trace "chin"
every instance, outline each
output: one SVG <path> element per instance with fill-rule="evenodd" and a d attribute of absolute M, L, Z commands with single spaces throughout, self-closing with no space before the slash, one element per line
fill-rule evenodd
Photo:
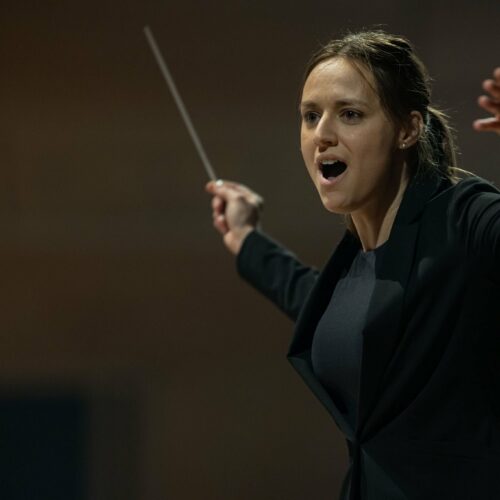
<path fill-rule="evenodd" d="M 341 215 L 345 215 L 351 212 L 341 203 L 339 203 L 339 200 L 332 199 L 331 196 L 324 195 L 320 198 L 325 209 L 329 212 Z"/>

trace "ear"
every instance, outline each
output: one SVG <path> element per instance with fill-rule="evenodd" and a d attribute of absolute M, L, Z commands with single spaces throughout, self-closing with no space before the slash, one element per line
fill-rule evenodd
<path fill-rule="evenodd" d="M 398 147 L 401 149 L 406 149 L 414 145 L 418 140 L 423 130 L 423 118 L 420 112 L 416 111 L 412 111 L 409 115 L 409 117 L 405 125 L 401 127 L 398 137 Z"/>

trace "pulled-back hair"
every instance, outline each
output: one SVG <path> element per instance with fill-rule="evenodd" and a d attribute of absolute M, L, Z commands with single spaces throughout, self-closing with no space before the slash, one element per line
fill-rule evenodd
<path fill-rule="evenodd" d="M 369 70 L 373 76 L 376 86 L 376 91 L 387 114 L 396 125 L 402 125 L 408 121 L 411 111 L 419 111 L 423 118 L 424 126 L 417 142 L 409 151 L 409 162 L 410 172 L 414 175 L 421 175 L 432 171 L 455 181 L 458 173 L 463 171 L 457 167 L 454 139 L 446 114 L 431 105 L 431 92 L 429 75 L 423 63 L 417 55 L 409 41 L 403 37 L 389 34 L 381 30 L 372 30 L 350 33 L 338 40 L 332 40 L 318 50 L 312 57 L 307 65 L 303 83 L 318 64 L 333 57 L 342 57 L 357 65 Z"/>

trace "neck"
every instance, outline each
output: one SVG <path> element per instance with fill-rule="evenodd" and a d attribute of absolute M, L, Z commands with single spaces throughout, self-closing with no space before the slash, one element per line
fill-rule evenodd
<path fill-rule="evenodd" d="M 389 187 L 380 197 L 364 210 L 351 213 L 351 217 L 361 242 L 364 251 L 368 251 L 378 247 L 388 240 L 397 213 L 409 180 L 406 168 L 402 168 L 400 177 L 387 184 Z"/>

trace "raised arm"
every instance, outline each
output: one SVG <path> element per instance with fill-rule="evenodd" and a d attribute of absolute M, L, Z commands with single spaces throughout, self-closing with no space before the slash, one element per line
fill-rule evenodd
<path fill-rule="evenodd" d="M 207 183 L 206 190 L 213 195 L 212 204 L 212 214 L 214 227 L 222 234 L 224 243 L 230 252 L 237 256 L 237 268 L 240 276 L 269 299 L 294 321 L 296 319 L 304 302 L 318 275 L 318 271 L 302 264 L 295 256 L 273 240 L 257 229 L 263 204 L 262 197 L 245 186 L 229 181 Z"/>
<path fill-rule="evenodd" d="M 473 255 L 484 258 L 492 258 L 497 264 L 500 260 L 500 193 L 496 187 L 489 183 L 471 177 L 462 182 L 457 192 L 452 209 L 453 213 L 458 214 L 457 223 L 468 250 Z M 492 114 L 492 116 L 475 120 L 473 124 L 474 129 L 481 132 L 486 131 L 495 132 L 500 135 L 500 66 L 493 71 L 493 77 L 483 81 L 482 87 L 489 94 L 479 96 L 478 101 L 479 106 Z"/>

